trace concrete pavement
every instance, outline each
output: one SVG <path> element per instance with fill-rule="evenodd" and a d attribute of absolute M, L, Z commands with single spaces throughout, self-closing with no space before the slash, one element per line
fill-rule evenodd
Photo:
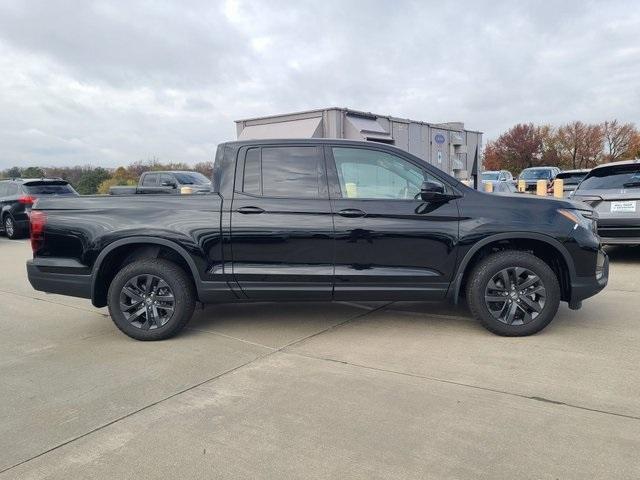
<path fill-rule="evenodd" d="M 435 478 L 640 478 L 640 314 L 640 249 L 612 250 L 611 285 L 576 312 L 563 307 L 550 327 L 533 337 L 511 339 L 493 336 L 468 317 L 467 311 L 431 303 L 369 304 L 258 304 L 214 306 L 198 313 L 185 333 L 169 341 L 151 343 L 135 342 L 117 331 L 103 309 L 94 309 L 88 301 L 34 293 L 25 279 L 24 260 L 30 255 L 28 243 L 0 239 L 0 327 L 0 478 Z"/>

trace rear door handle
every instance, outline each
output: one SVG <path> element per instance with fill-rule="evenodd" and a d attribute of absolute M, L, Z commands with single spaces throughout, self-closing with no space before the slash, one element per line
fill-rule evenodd
<path fill-rule="evenodd" d="M 239 213 L 246 214 L 260 214 L 264 212 L 263 208 L 252 206 L 244 206 L 246 207 L 241 207 L 237 209 L 238 214 Z"/>
<path fill-rule="evenodd" d="M 338 215 L 349 218 L 354 218 L 363 217 L 367 214 L 365 212 L 359 209 L 343 209 L 338 212 Z"/>

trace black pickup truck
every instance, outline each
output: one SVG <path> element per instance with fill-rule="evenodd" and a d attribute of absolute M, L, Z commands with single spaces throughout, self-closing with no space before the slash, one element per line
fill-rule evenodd
<path fill-rule="evenodd" d="M 471 312 L 489 331 L 506 336 L 532 335 L 553 320 L 561 300 L 576 310 L 583 300 L 604 288 L 608 279 L 608 256 L 601 250 L 594 211 L 584 203 L 530 196 L 493 196 L 473 190 L 413 155 L 385 144 L 316 139 L 228 142 L 217 147 L 211 194 L 187 196 L 161 196 L 143 195 L 42 199 L 35 205 L 31 217 L 31 239 L 34 257 L 27 265 L 29 280 L 36 290 L 88 298 L 98 307 L 108 306 L 113 322 L 126 334 L 140 340 L 164 339 L 177 333 L 191 318 L 196 302 L 398 300 L 457 300 L 465 295 Z"/>

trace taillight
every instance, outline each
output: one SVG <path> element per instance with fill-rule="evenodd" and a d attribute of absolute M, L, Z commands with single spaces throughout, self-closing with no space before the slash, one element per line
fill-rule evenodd
<path fill-rule="evenodd" d="M 32 250 L 34 254 L 42 247 L 44 240 L 44 231 L 46 223 L 46 214 L 41 211 L 36 210 L 31 212 L 30 219 L 30 237 Z"/>
<path fill-rule="evenodd" d="M 34 202 L 35 204 L 36 199 L 35 197 L 28 195 L 24 195 L 18 198 L 19 203 L 26 205 L 32 205 Z"/>

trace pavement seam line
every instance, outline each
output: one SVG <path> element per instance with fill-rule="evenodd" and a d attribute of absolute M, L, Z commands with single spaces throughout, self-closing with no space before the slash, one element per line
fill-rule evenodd
<path fill-rule="evenodd" d="M 17 296 L 26 299 L 40 301 L 51 304 L 70 308 L 89 313 L 91 313 L 105 317 L 109 317 L 108 314 L 86 308 L 70 305 L 64 303 L 58 302 L 43 298 L 31 296 L 10 291 L 2 290 L 0 288 L 0 293 Z"/>
<path fill-rule="evenodd" d="M 211 330 L 202 329 L 190 327 L 187 327 L 184 329 L 204 333 L 211 334 L 225 338 L 235 340 L 249 345 L 256 346 L 264 348 L 271 350 L 277 350 L 277 347 L 274 347 L 254 342 L 236 337 L 219 332 Z"/>
<path fill-rule="evenodd" d="M 1 470 L 0 474 L 2 474 L 79 440 L 144 411 L 166 401 L 216 380 L 226 375 L 241 369 L 253 363 L 283 351 L 284 349 L 342 326 L 352 321 L 381 310 L 394 302 L 390 302 L 380 306 L 349 318 L 344 321 L 326 328 L 320 331 L 298 339 L 291 342 L 279 348 L 266 353 L 235 367 L 222 372 L 210 378 L 204 380 L 137 409 L 90 430 L 58 444 L 29 458 L 20 461 Z"/>
<path fill-rule="evenodd" d="M 475 389 L 505 395 L 541 402 L 597 413 L 635 420 L 640 420 L 640 416 L 625 414 L 578 405 L 533 395 L 528 395 L 487 387 L 434 377 L 371 366 L 325 357 L 321 357 L 302 352 L 283 350 L 282 353 L 297 356 L 324 361 L 336 363 L 379 372 L 392 374 L 453 385 L 462 387 Z"/>

